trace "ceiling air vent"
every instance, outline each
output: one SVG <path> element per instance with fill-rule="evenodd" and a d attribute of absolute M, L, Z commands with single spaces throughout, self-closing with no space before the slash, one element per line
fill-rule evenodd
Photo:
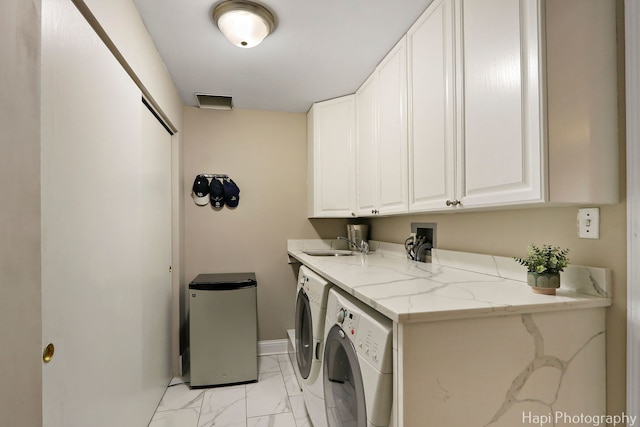
<path fill-rule="evenodd" d="M 199 108 L 204 109 L 227 110 L 233 110 L 232 97 L 222 96 L 213 95 L 200 93 L 196 93 L 195 95 L 197 99 Z"/>

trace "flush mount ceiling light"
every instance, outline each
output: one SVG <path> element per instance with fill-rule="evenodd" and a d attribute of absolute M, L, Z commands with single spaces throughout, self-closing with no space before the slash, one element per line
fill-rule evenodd
<path fill-rule="evenodd" d="M 257 45 L 275 29 L 275 19 L 273 14 L 262 5 L 250 1 L 240 0 L 228 0 L 220 3 L 215 6 L 212 13 L 213 20 L 219 29 L 231 43 L 239 47 L 246 48 L 250 48 Z"/>

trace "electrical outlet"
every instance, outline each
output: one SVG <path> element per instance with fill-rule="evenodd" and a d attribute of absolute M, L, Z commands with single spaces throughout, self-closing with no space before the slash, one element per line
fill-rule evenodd
<path fill-rule="evenodd" d="M 584 208 L 578 210 L 578 234 L 579 238 L 594 239 L 599 239 L 599 208 Z"/>

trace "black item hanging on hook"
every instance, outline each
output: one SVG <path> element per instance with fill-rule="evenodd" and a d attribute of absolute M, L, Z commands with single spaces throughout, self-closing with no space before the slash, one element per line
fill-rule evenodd
<path fill-rule="evenodd" d="M 212 178 L 210 186 L 210 199 L 211 203 L 214 208 L 222 208 L 224 204 L 224 193 L 223 186 L 219 179 L 215 178 Z"/>
<path fill-rule="evenodd" d="M 239 196 L 240 190 L 234 181 L 230 178 L 223 179 L 224 199 L 225 203 L 228 207 L 233 208 L 237 207 L 239 203 Z"/>
<path fill-rule="evenodd" d="M 209 204 L 209 183 L 207 179 L 204 175 L 200 174 L 195 178 L 194 183 L 192 188 L 193 196 L 194 200 L 197 205 L 202 206 Z"/>
<path fill-rule="evenodd" d="M 226 174 L 207 174 L 201 173 L 195 178 L 192 190 L 192 195 L 196 204 L 202 206 L 211 203 L 212 207 L 216 209 L 221 209 L 225 204 L 230 208 L 234 208 L 238 206 L 239 202 L 239 196 L 240 190 L 236 183 Z"/>

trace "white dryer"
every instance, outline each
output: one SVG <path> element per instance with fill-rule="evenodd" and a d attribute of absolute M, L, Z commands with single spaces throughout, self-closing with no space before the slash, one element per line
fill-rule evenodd
<path fill-rule="evenodd" d="M 326 419 L 323 392 L 322 362 L 324 337 L 324 331 L 328 294 L 332 284 L 302 265 L 299 272 L 297 292 L 295 324 L 296 367 L 300 374 L 299 382 L 303 392 L 307 411 L 314 427 L 326 427 L 327 423 Z"/>
<path fill-rule="evenodd" d="M 393 397 L 392 321 L 339 289 L 333 288 L 329 293 L 326 314 L 323 373 L 324 394 L 328 427 L 388 427 L 390 423 Z"/>

